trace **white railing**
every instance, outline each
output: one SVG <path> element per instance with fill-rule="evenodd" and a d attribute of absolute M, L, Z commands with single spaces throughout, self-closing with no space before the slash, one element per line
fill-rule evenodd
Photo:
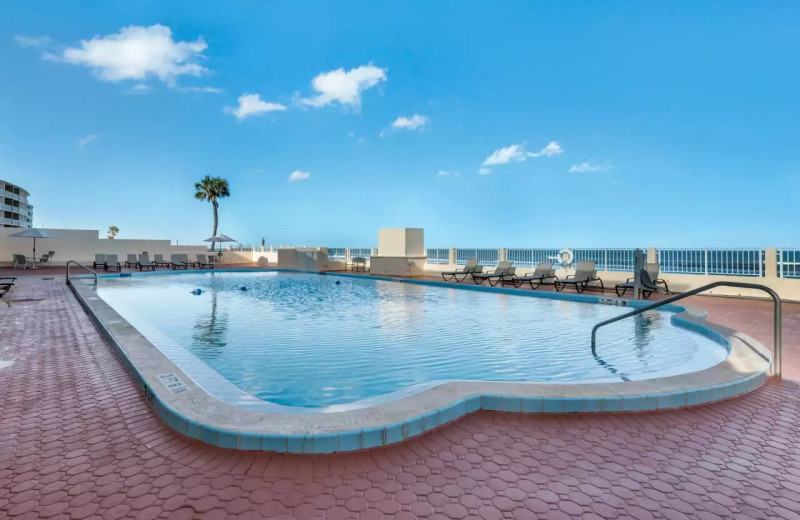
<path fill-rule="evenodd" d="M 524 267 L 535 267 L 540 263 L 556 263 L 559 250 L 558 248 L 530 249 L 510 248 L 506 250 L 506 260 L 512 262 L 515 266 Z"/>
<path fill-rule="evenodd" d="M 450 260 L 450 250 L 445 248 L 436 248 L 432 249 L 427 249 L 427 258 L 426 263 L 433 265 L 445 265 L 449 264 Z"/>
<path fill-rule="evenodd" d="M 789 278 L 800 279 L 800 249 L 779 249 L 777 252 L 777 273 L 780 278 Z"/>
<path fill-rule="evenodd" d="M 756 248 L 745 248 L 741 249 L 660 249 L 656 252 L 661 271 L 667 273 L 763 277 L 765 268 L 764 262 L 765 256 L 765 250 Z"/>
<path fill-rule="evenodd" d="M 370 258 L 372 254 L 372 248 L 350 248 L 349 250 L 351 259 L 353 258 L 362 257 L 366 259 Z"/>
<path fill-rule="evenodd" d="M 484 248 L 480 249 L 476 248 L 460 248 L 456 250 L 456 265 L 465 265 L 469 259 L 476 258 L 479 260 L 479 264 L 485 266 L 495 266 L 498 262 L 498 249 L 494 249 Z"/>

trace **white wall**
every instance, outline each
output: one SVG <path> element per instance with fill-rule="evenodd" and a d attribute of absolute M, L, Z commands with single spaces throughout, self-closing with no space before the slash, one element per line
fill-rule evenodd
<path fill-rule="evenodd" d="M 57 238 L 36 240 L 36 252 L 37 258 L 49 251 L 56 251 L 52 261 L 52 265 L 64 265 L 69 259 L 84 263 L 93 262 L 95 253 L 117 254 L 120 260 L 124 260 L 127 254 L 140 254 L 146 250 L 152 259 L 154 254 L 163 254 L 167 259 L 171 253 L 205 254 L 206 245 L 187 245 L 175 246 L 168 240 L 126 239 L 112 239 L 100 238 L 99 230 L 55 229 L 45 229 Z M 12 254 L 32 255 L 33 239 L 8 236 L 23 230 L 16 228 L 0 228 L 0 265 L 10 266 L 12 262 Z"/>

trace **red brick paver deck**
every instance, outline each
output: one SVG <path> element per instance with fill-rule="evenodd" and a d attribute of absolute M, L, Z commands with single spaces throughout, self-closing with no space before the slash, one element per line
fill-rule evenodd
<path fill-rule="evenodd" d="M 62 277 L 46 282 L 39 276 L 22 279 L 11 307 L 0 306 L 0 361 L 14 361 L 0 371 L 0 518 L 295 518 L 360 519 L 399 518 L 569 519 L 800 518 L 800 387 L 797 382 L 800 306 L 786 305 L 787 380 L 770 382 L 743 398 L 674 412 L 556 416 L 478 413 L 401 445 L 348 455 L 300 456 L 231 451 L 210 447 L 175 434 L 155 419 L 144 398 L 64 285 Z M 759 302 L 703 298 L 714 320 L 733 325 L 769 344 L 769 305 Z"/>

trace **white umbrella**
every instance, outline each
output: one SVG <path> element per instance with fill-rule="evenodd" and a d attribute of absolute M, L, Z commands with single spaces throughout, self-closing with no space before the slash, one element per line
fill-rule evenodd
<path fill-rule="evenodd" d="M 237 242 L 236 240 L 223 234 L 219 234 L 204 240 L 204 242 L 212 242 L 212 252 L 214 249 L 215 243 L 218 242 L 222 243 L 223 242 Z"/>
<path fill-rule="evenodd" d="M 44 239 L 53 238 L 58 238 L 58 236 L 52 234 L 42 229 L 36 228 L 30 228 L 7 236 L 14 237 L 26 237 L 33 238 L 33 258 L 36 259 L 36 238 Z"/>

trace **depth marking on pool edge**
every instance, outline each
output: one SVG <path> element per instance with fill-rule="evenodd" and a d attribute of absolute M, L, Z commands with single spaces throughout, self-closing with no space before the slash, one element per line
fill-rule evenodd
<path fill-rule="evenodd" d="M 598 303 L 606 305 L 619 306 L 628 306 L 628 300 L 610 297 L 599 297 L 599 301 Z"/>
<path fill-rule="evenodd" d="M 184 384 L 180 378 L 173 373 L 158 374 L 158 378 L 164 386 L 174 394 L 178 394 L 189 391 L 189 388 Z"/>

